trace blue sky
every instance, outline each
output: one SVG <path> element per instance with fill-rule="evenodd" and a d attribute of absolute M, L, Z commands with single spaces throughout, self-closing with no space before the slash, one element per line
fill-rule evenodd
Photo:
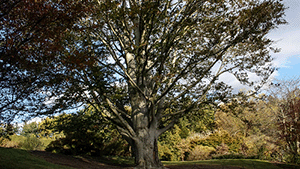
<path fill-rule="evenodd" d="M 274 64 L 279 67 L 278 71 L 274 73 L 273 77 L 281 79 L 282 78 L 291 78 L 295 76 L 300 76 L 300 0 L 283 0 L 283 2 L 287 8 L 286 13 L 285 19 L 287 20 L 288 24 L 280 26 L 279 28 L 275 30 L 270 33 L 269 37 L 276 41 L 275 46 L 281 48 L 281 53 L 271 54 L 276 58 Z"/>

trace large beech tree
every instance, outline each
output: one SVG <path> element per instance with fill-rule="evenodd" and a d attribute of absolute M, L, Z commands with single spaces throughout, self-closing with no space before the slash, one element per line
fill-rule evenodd
<path fill-rule="evenodd" d="M 40 63 L 39 66 L 50 72 L 49 77 L 43 77 L 43 71 L 35 71 L 34 76 L 39 75 L 40 86 L 36 86 L 35 89 L 43 89 L 42 95 L 51 101 L 45 106 L 53 111 L 42 112 L 47 113 L 63 110 L 79 102 L 94 107 L 103 117 L 116 125 L 119 131 L 132 146 L 137 168 L 163 168 L 158 156 L 157 141 L 159 135 L 171 128 L 179 118 L 211 101 L 224 99 L 230 95 L 231 88 L 220 80 L 220 76 L 224 74 L 230 75 L 245 85 L 252 86 L 255 91 L 265 82 L 274 70 L 271 64 L 272 58 L 269 53 L 272 49 L 272 41 L 266 36 L 269 31 L 286 22 L 282 19 L 284 12 L 284 7 L 279 0 L 129 0 L 96 0 L 94 1 L 79 1 L 75 3 L 65 3 L 65 6 L 77 4 L 81 5 L 80 9 L 69 7 L 75 12 L 65 11 L 61 3 L 66 1 L 57 1 L 58 5 L 53 5 L 58 12 L 64 13 L 68 16 L 78 12 L 81 14 L 72 16 L 75 21 L 69 26 L 64 27 L 63 36 L 53 41 L 45 36 L 41 38 L 50 40 L 45 45 L 35 46 L 41 52 L 36 55 L 21 53 L 22 57 Z M 18 70 L 26 75 L 31 68 L 24 65 L 24 69 Z M 34 3 L 50 4 L 56 1 L 39 1 Z M 59 50 L 48 49 L 52 46 L 60 45 Z M 249 75 L 260 77 L 255 80 L 249 79 Z M 7 62 L 1 58 L 1 64 Z M 52 24 L 44 26 L 51 28 Z"/>

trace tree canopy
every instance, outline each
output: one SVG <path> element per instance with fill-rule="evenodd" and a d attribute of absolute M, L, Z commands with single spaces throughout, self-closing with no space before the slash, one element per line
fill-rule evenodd
<path fill-rule="evenodd" d="M 231 87 L 220 80 L 220 76 L 224 74 L 231 74 L 244 85 L 252 86 L 255 91 L 263 85 L 274 70 L 270 51 L 278 51 L 271 46 L 273 41 L 266 36 L 271 30 L 284 23 L 284 5 L 278 0 L 247 0 L 243 1 L 221 0 L 137 0 L 59 1 L 36 1 L 30 0 L 22 2 L 8 0 L 1 7 L 1 51 L 1 109 L 5 112 L 12 110 L 25 110 L 45 114 L 63 110 L 81 104 L 93 106 L 103 117 L 116 125 L 119 131 L 133 147 L 137 166 L 143 168 L 158 168 L 163 167 L 158 158 L 157 147 L 157 137 L 169 129 L 183 116 L 209 102 L 226 99 L 231 93 Z M 260 77 L 259 82 L 248 78 L 251 74 Z M 30 99 L 35 100 L 29 104 Z M 45 112 L 40 108 L 46 108 Z M 1 116 L 7 115 L 1 112 Z"/>

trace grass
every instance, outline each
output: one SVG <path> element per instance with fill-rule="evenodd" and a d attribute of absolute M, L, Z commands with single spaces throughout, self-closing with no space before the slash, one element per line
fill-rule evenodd
<path fill-rule="evenodd" d="M 0 168 L 3 169 L 58 169 L 56 168 L 63 169 L 73 169 L 70 167 L 63 166 L 50 163 L 42 159 L 35 157 L 25 150 L 18 149 L 4 148 L 0 148 Z M 275 165 L 275 164 L 268 161 L 259 160 L 251 159 L 216 159 L 214 160 L 190 161 L 163 161 L 164 165 L 191 165 L 197 164 L 210 165 L 233 166 L 239 166 L 246 169 L 281 169 L 285 168 L 292 169 L 300 169 L 300 165 L 279 164 Z M 128 166 L 132 166 L 133 162 L 133 158 L 126 158 L 126 159 L 118 157 L 107 157 L 103 159 L 92 158 L 95 160 L 109 164 L 124 166 L 124 165 Z"/>
<path fill-rule="evenodd" d="M 16 146 L 14 147 L 18 147 L 22 149 L 26 149 L 24 147 L 20 147 L 20 143 L 24 142 L 25 140 L 26 142 L 26 138 L 25 136 L 17 135 L 14 135 L 10 136 L 10 138 L 12 140 L 8 141 L 8 142 L 11 147 Z M 46 138 L 39 138 L 40 142 L 41 140 L 42 146 L 41 145 L 40 150 L 44 150 L 51 142 L 55 140 L 56 139 Z"/>
<path fill-rule="evenodd" d="M 35 157 L 26 151 L 25 150 L 6 148 L 1 148 L 0 146 L 0 168 L 3 169 L 58 169 L 56 168 L 63 169 L 72 169 L 71 167 L 67 167 L 50 163 L 42 159 Z"/>
<path fill-rule="evenodd" d="M 98 162 L 110 165 L 121 166 L 134 166 L 134 159 L 130 157 L 125 157 L 109 156 L 95 157 L 87 156 L 83 156 L 83 158 L 85 158 L 91 159 Z M 81 156 L 75 156 L 78 158 L 82 158 Z"/>
<path fill-rule="evenodd" d="M 252 159 L 219 159 L 217 160 L 212 160 L 192 161 L 175 161 L 177 162 L 169 161 L 163 161 L 163 164 L 166 165 L 179 165 L 198 164 L 215 165 L 228 166 L 239 166 L 248 169 L 280 169 L 284 168 L 295 169 L 300 169 L 300 166 L 294 165 L 284 164 L 276 165 L 268 161 Z"/>

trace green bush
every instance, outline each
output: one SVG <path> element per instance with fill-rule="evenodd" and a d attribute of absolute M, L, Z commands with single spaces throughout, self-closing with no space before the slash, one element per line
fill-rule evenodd
<path fill-rule="evenodd" d="M 216 153 L 215 152 L 215 148 L 207 146 L 198 145 L 192 150 L 191 151 L 187 159 L 188 161 L 199 160 L 205 160 L 210 159 L 212 158 L 212 154 Z"/>
<path fill-rule="evenodd" d="M 128 143 L 123 139 L 114 126 L 105 122 L 105 120 L 101 119 L 100 116 L 91 110 L 87 111 L 81 111 L 75 114 L 63 114 L 52 119 L 48 120 L 49 124 L 45 123 L 46 127 L 42 126 L 40 127 L 45 129 L 50 130 L 55 133 L 63 133 L 62 137 L 52 142 L 47 146 L 46 151 L 68 154 L 76 155 L 83 154 L 88 155 L 103 156 L 101 155 L 110 156 L 130 156 L 129 147 Z"/>
<path fill-rule="evenodd" d="M 283 156 L 283 158 L 284 162 L 291 163 L 300 164 L 300 155 L 298 152 L 298 156 L 297 154 L 295 158 L 294 155 L 287 153 Z"/>
<path fill-rule="evenodd" d="M 25 140 L 19 144 L 20 148 L 27 150 L 43 150 L 44 144 L 40 141 L 39 137 L 38 139 L 35 135 L 31 135 L 27 136 Z"/>
<path fill-rule="evenodd" d="M 220 145 L 216 147 L 216 155 L 221 156 L 230 154 L 228 145 L 224 143 L 221 143 Z"/>
<path fill-rule="evenodd" d="M 179 145 L 182 139 L 180 135 L 181 133 L 181 129 L 176 125 L 175 125 L 173 130 L 165 132 L 160 136 L 158 144 L 159 153 L 159 157 L 163 160 L 170 161 L 177 161 L 181 159 L 181 153 Z"/>
<path fill-rule="evenodd" d="M 223 130 L 220 130 L 213 133 L 206 137 L 200 138 L 195 137 L 195 139 L 191 140 L 191 142 L 190 143 L 192 148 L 198 145 L 206 146 L 215 148 L 215 149 L 219 146 L 223 144 L 226 144 L 228 147 L 228 151 L 231 153 L 237 153 L 239 152 L 241 147 L 240 146 L 243 141 L 242 137 L 238 136 L 239 135 L 233 136 L 231 136 L 227 131 Z"/>

